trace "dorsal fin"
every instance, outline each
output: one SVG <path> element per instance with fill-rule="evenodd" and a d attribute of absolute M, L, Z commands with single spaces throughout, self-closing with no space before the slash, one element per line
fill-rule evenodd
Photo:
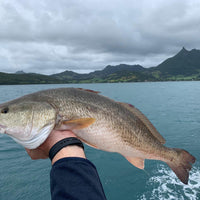
<path fill-rule="evenodd" d="M 96 94 L 101 93 L 99 91 L 95 91 L 90 89 L 78 88 L 77 89 L 89 92 L 96 93 Z"/>
<path fill-rule="evenodd" d="M 127 103 L 117 102 L 119 103 L 133 113 L 145 124 L 153 136 L 160 141 L 161 144 L 165 144 L 165 140 L 156 129 L 154 126 L 141 111 L 136 108 L 132 105 Z"/>

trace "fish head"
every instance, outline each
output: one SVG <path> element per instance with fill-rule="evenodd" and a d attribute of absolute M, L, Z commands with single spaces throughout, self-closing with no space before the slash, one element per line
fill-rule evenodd
<path fill-rule="evenodd" d="M 32 149 L 36 148 L 45 141 L 48 136 L 53 129 L 55 125 L 56 117 L 56 112 L 54 108 L 50 104 L 46 102 L 39 102 L 28 100 L 24 101 L 19 99 L 19 100 L 6 103 L 0 105 L 0 133 L 4 133 L 9 135 L 11 137 L 18 143 L 27 148 Z"/>

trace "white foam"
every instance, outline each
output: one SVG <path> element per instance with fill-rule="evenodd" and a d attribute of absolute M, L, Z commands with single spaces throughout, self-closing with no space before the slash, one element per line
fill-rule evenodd
<path fill-rule="evenodd" d="M 146 188 L 148 188 L 147 192 L 146 192 L 138 199 L 143 200 L 155 200 L 159 199 L 166 200 L 196 200 L 200 199 L 200 167 L 193 167 L 193 168 L 190 173 L 189 181 L 188 185 L 184 185 L 168 167 L 163 165 L 159 165 L 157 170 L 153 171 L 158 175 L 156 175 L 150 178 L 149 179 L 147 183 Z M 152 191 L 148 191 L 151 189 L 152 187 Z"/>

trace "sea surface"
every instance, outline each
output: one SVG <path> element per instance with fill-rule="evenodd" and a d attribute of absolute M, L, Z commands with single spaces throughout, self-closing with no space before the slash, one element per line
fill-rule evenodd
<path fill-rule="evenodd" d="M 87 158 L 93 162 L 97 168 L 108 200 L 193 200 L 200 199 L 200 82 L 147 82 L 143 83 L 87 84 L 43 85 L 16 85 L 0 86 L 0 103 L 40 90 L 51 88 L 68 87 L 80 87 L 100 91 L 101 94 L 122 102 L 127 102 L 134 105 L 142 111 L 150 120 L 166 140 L 166 146 L 186 149 L 198 159 L 192 169 L 190 175 L 189 184 L 185 185 L 180 182 L 171 170 L 165 163 L 159 161 L 145 160 L 145 170 L 140 170 L 133 166 L 124 158 L 119 154 L 100 151 L 86 146 L 86 152 Z M 27 155 L 23 147 L 19 145 L 6 135 L 0 134 L 0 200 L 50 200 L 49 175 L 51 165 L 49 160 L 42 160 L 32 161 Z"/>

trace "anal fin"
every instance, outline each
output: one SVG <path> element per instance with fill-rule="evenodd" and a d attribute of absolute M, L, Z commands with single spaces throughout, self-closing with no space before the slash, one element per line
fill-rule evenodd
<path fill-rule="evenodd" d="M 144 169 L 144 159 L 143 158 L 135 157 L 125 157 L 131 164 L 140 169 Z"/>
<path fill-rule="evenodd" d="M 80 140 L 89 146 L 96 149 L 99 149 L 97 146 L 89 143 L 85 140 L 79 137 L 78 137 Z"/>

